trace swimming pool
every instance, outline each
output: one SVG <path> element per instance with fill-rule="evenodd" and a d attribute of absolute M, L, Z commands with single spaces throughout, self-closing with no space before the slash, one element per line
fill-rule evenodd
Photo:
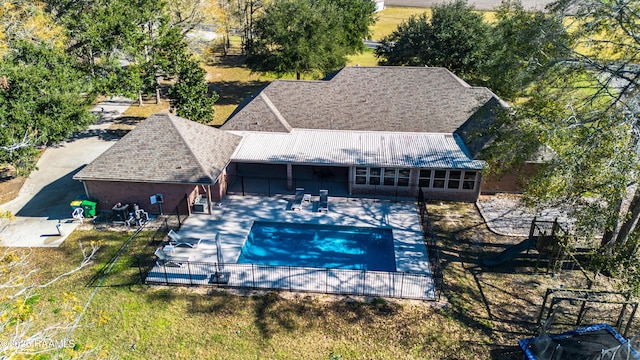
<path fill-rule="evenodd" d="M 395 272 L 396 268 L 392 230 L 385 228 L 375 228 L 285 223 L 263 222 L 254 222 L 237 262 L 241 264 L 251 264 L 329 268 L 358 269 Z"/>

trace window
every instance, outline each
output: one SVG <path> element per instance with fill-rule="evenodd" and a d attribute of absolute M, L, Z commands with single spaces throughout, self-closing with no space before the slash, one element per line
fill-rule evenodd
<path fill-rule="evenodd" d="M 369 184 L 372 185 L 380 185 L 381 173 L 381 168 L 370 168 L 369 171 L 370 171 L 369 180 Z"/>
<path fill-rule="evenodd" d="M 428 169 L 420 169 L 418 183 L 420 187 L 429 187 L 431 186 L 431 182 L 432 170 Z"/>
<path fill-rule="evenodd" d="M 421 187 L 429 187 L 437 189 L 468 190 L 474 190 L 478 171 L 446 170 L 424 169 L 419 169 L 418 184 Z"/>
<path fill-rule="evenodd" d="M 409 186 L 410 170 L 411 169 L 404 168 L 400 168 L 402 169 L 398 169 L 397 182 L 397 186 L 405 187 Z"/>
<path fill-rule="evenodd" d="M 446 170 L 435 170 L 434 173 L 433 188 L 445 188 L 445 184 L 447 172 Z"/>
<path fill-rule="evenodd" d="M 459 189 L 461 181 L 461 179 L 462 171 L 454 170 L 456 171 L 452 170 L 448 172 L 450 173 L 449 174 L 447 188 L 452 189 Z"/>
<path fill-rule="evenodd" d="M 382 185 L 387 186 L 396 186 L 407 187 L 409 186 L 411 170 L 408 168 L 391 168 L 373 167 L 369 168 L 363 167 L 355 167 L 355 184 L 360 185 L 367 185 L 378 186 Z"/>
<path fill-rule="evenodd" d="M 475 188 L 475 184 L 477 175 L 476 176 L 477 172 L 475 171 L 464 171 L 463 189 L 468 190 L 472 190 Z"/>
<path fill-rule="evenodd" d="M 393 186 L 395 185 L 396 177 L 396 169 L 392 168 L 385 168 L 384 171 L 384 180 L 383 184 L 387 186 Z"/>
<path fill-rule="evenodd" d="M 366 184 L 367 182 L 367 168 L 361 167 L 356 167 L 355 178 L 355 183 L 358 184 Z"/>

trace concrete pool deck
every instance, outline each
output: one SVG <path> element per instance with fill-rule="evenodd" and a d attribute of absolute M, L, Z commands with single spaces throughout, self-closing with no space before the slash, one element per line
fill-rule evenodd
<path fill-rule="evenodd" d="M 190 256 L 191 261 L 197 261 L 215 263 L 217 259 L 215 236 L 219 232 L 223 259 L 223 263 L 236 263 L 254 221 L 261 221 L 331 225 L 392 228 L 393 232 L 396 267 L 397 272 L 431 274 L 427 250 L 424 240 L 419 216 L 415 202 L 399 202 L 365 199 L 329 197 L 329 213 L 317 212 L 317 196 L 312 197 L 312 203 L 303 203 L 301 210 L 289 210 L 292 196 L 261 197 L 257 196 L 227 196 L 219 206 L 214 206 L 213 214 L 193 214 L 187 218 L 179 232 L 181 236 L 203 239 L 197 248 L 179 247 L 174 250 L 175 256 Z"/>

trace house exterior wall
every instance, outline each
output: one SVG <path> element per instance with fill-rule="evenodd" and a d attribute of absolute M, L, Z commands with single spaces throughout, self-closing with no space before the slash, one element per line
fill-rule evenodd
<path fill-rule="evenodd" d="M 499 177 L 489 175 L 484 177 L 482 185 L 482 193 L 488 194 L 499 193 L 521 193 L 524 189 L 524 181 L 536 173 L 541 164 L 537 163 L 525 163 L 524 167 L 520 170 L 514 171 Z"/>
<path fill-rule="evenodd" d="M 388 196 L 417 197 L 421 187 L 427 199 L 475 202 L 479 195 L 482 178 L 480 171 L 474 170 L 445 169 L 397 168 L 371 167 L 360 166 L 350 169 L 350 190 L 352 194 L 370 196 Z"/>
<path fill-rule="evenodd" d="M 159 208 L 158 204 L 152 205 L 150 202 L 150 196 L 154 194 L 162 194 L 164 199 L 162 206 L 164 213 L 174 213 L 177 207 L 181 214 L 188 214 L 187 203 L 184 196 L 188 196 L 191 201 L 197 197 L 198 191 L 197 186 L 186 184 L 166 184 L 123 182 L 95 181 L 84 181 L 86 191 L 89 198 L 97 200 L 97 208 L 100 212 L 106 210 L 111 211 L 113 206 L 119 202 L 123 204 L 138 204 L 140 208 L 150 213 L 159 214 Z"/>
<path fill-rule="evenodd" d="M 210 199 L 211 203 L 216 203 L 221 201 L 226 193 L 227 189 L 227 169 L 225 168 L 220 175 L 217 182 L 211 187 L 211 197 Z"/>

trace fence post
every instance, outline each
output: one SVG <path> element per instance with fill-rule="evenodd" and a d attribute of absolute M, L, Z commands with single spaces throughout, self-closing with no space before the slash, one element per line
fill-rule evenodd
<path fill-rule="evenodd" d="M 254 271 L 255 265 L 253 264 L 251 264 L 252 274 L 252 284 L 254 289 L 256 288 L 255 281 L 255 269 Z"/>
<path fill-rule="evenodd" d="M 400 298 L 403 298 L 404 288 L 404 278 L 405 274 L 403 271 L 402 274 L 401 285 L 400 294 Z"/>
<path fill-rule="evenodd" d="M 327 268 L 324 269 L 325 273 L 325 293 L 328 293 L 328 277 L 329 269 Z"/>
<path fill-rule="evenodd" d="M 288 277 L 289 289 L 290 293 L 292 291 L 291 280 L 291 266 L 288 266 L 288 273 L 289 271 Z"/>
<path fill-rule="evenodd" d="M 167 272 L 166 271 L 166 263 L 163 263 L 163 267 L 165 278 L 166 285 L 169 285 Z"/>
<path fill-rule="evenodd" d="M 193 281 L 192 276 L 190 262 L 187 262 L 188 271 L 189 275 L 190 285 L 193 285 Z"/>
<path fill-rule="evenodd" d="M 363 297 L 365 295 L 366 281 L 366 270 L 363 270 L 362 273 L 362 293 Z"/>
<path fill-rule="evenodd" d="M 136 255 L 136 259 L 138 267 L 140 279 L 140 283 L 143 284 L 144 284 L 144 279 L 142 270 L 141 266 L 140 255 Z"/>

